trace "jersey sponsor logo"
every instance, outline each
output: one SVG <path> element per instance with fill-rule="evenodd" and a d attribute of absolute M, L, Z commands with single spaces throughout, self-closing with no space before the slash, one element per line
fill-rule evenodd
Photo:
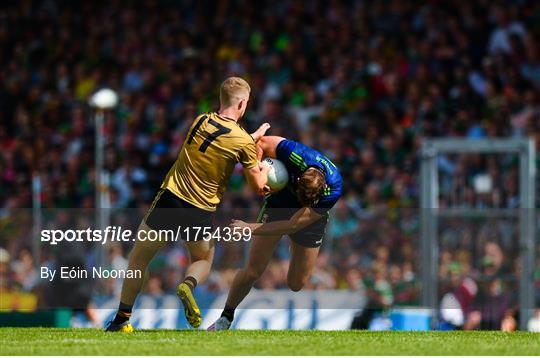
<path fill-rule="evenodd" d="M 317 161 L 325 166 L 331 176 L 334 173 L 331 167 L 333 166 L 333 167 L 337 169 L 337 167 L 330 161 L 325 158 L 318 155 L 317 155 L 316 159 Z"/>

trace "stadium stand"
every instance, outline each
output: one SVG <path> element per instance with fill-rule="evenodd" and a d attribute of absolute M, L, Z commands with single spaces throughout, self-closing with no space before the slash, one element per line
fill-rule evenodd
<path fill-rule="evenodd" d="M 284 1 L 277 3 L 270 1 L 145 1 L 128 3 L 114 0 L 104 1 L 28 1 L 0 3 L 0 212 L 32 207 L 31 178 L 36 172 L 42 177 L 42 205 L 47 208 L 94 208 L 93 129 L 87 101 L 93 91 L 107 85 L 120 93 L 120 106 L 105 118 L 106 168 L 111 175 L 111 206 L 116 209 L 148 207 L 162 179 L 181 147 L 187 127 L 198 113 L 215 109 L 218 85 L 227 75 L 240 75 L 249 80 L 253 89 L 245 126 L 252 129 L 266 120 L 272 124 L 271 134 L 293 137 L 321 150 L 339 166 L 346 181 L 345 195 L 336 210 L 310 289 L 367 287 L 376 307 L 418 304 L 418 180 L 418 150 L 421 137 L 533 137 L 540 149 L 540 1 L 475 2 L 456 0 L 441 2 L 407 1 Z M 464 292 L 463 285 L 484 275 L 503 277 L 515 275 L 519 268 L 516 257 L 516 224 L 484 221 L 462 229 L 464 223 L 454 219 L 442 234 L 440 277 L 444 290 Z M 486 158 L 451 156 L 441 159 L 440 168 L 444 178 L 441 205 L 511 209 L 518 207 L 516 163 L 510 156 Z M 36 263 L 26 246 L 2 236 L 0 270 L 7 288 L 31 292 L 37 291 Z M 170 246 L 152 268 L 153 283 L 148 289 L 171 292 L 188 257 L 182 249 Z M 225 244 L 217 251 L 216 270 L 207 286 L 212 290 L 225 291 L 243 252 Z M 261 202 L 246 190 L 240 170 L 231 179 L 231 192 L 224 198 L 223 207 L 248 208 L 253 216 Z M 286 287 L 287 250 L 285 243 L 259 284 L 260 289 Z M 495 190 L 479 195 L 470 184 L 472 176 L 483 171 L 491 173 Z M 113 247 L 107 256 L 111 265 L 124 265 L 127 247 Z M 540 272 L 537 268 L 537 298 L 540 302 Z M 113 283 L 105 289 L 117 294 L 118 287 Z"/>

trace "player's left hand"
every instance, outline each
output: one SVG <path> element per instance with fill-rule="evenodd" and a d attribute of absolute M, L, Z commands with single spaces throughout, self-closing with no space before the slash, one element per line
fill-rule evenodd
<path fill-rule="evenodd" d="M 256 131 L 251 134 L 251 135 L 255 142 L 256 142 L 265 135 L 266 131 L 271 127 L 269 123 L 263 123 Z"/>

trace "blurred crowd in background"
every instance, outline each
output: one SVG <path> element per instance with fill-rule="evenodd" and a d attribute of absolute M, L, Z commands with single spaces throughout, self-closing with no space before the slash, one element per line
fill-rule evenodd
<path fill-rule="evenodd" d="M 10 209 L 32 207 L 32 177 L 39 175 L 42 184 L 41 201 L 44 208 L 94 208 L 94 130 L 88 97 L 99 88 L 109 87 L 120 93 L 119 107 L 106 115 L 104 136 L 106 143 L 105 166 L 111 177 L 110 196 L 112 209 L 147 208 L 181 147 L 188 127 L 199 113 L 218 109 L 218 85 L 229 75 L 243 76 L 252 86 L 251 100 L 242 124 L 251 131 L 264 121 L 272 124 L 270 134 L 296 139 L 323 152 L 339 167 L 345 180 L 345 193 L 332 214 L 328 234 L 309 288 L 365 288 L 373 308 L 419 304 L 419 252 L 418 247 L 419 145 L 423 137 L 533 138 L 540 149 L 540 1 L 309 1 L 139 1 L 25 1 L 0 3 L 0 221 L 0 232 L 6 229 Z M 519 271 L 517 222 L 507 219 L 471 221 L 454 219 L 441 226 L 440 272 L 441 294 L 455 293 L 465 314 L 458 326 L 482 327 L 482 303 L 494 301 L 474 297 L 501 296 L 493 328 L 515 310 L 515 279 Z M 442 207 L 509 208 L 519 207 L 517 163 L 515 155 L 440 157 Z M 21 235 L 0 236 L 0 274 L 4 285 L 30 292 L 40 285 L 35 268 L 51 255 L 35 259 L 27 246 L 28 240 L 11 240 Z M 180 244 L 163 251 L 153 265 L 146 291 L 169 292 L 181 276 L 187 257 Z M 244 255 L 238 245 L 223 245 L 218 251 L 208 290 L 225 291 Z M 247 208 L 253 220 L 262 201 L 248 190 L 239 168 L 234 174 L 221 208 Z M 287 245 L 285 240 L 258 286 L 262 288 L 286 288 Z M 112 268 L 125 266 L 129 247 L 113 246 L 108 249 L 108 263 Z M 486 193 L 474 186 L 476 175 L 488 175 L 492 183 Z M 540 293 L 540 262 L 536 263 L 536 289 Z M 107 287 L 111 294 L 119 289 L 114 283 Z M 28 238 L 32 233 L 19 226 Z"/>

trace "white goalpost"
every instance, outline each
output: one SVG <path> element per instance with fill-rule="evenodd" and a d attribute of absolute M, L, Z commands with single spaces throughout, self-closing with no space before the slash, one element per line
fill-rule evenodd
<path fill-rule="evenodd" d="M 461 153 L 479 154 L 513 153 L 519 156 L 519 202 L 520 208 L 512 213 L 519 218 L 519 253 L 522 265 L 521 273 L 519 279 L 519 297 L 520 329 L 525 330 L 534 309 L 534 280 L 535 250 L 535 203 L 536 177 L 535 148 L 533 140 L 527 139 L 473 139 L 441 138 L 439 139 L 425 139 L 422 144 L 420 153 L 421 159 L 420 177 L 421 227 L 420 247 L 421 253 L 422 305 L 433 310 L 434 325 L 436 324 L 438 313 L 438 266 L 439 262 L 438 243 L 438 220 L 449 210 L 439 208 L 439 188 L 437 159 L 440 154 Z M 472 210 L 456 208 L 451 210 L 453 216 L 460 216 L 464 217 Z M 482 209 L 472 209 L 481 215 Z"/>

